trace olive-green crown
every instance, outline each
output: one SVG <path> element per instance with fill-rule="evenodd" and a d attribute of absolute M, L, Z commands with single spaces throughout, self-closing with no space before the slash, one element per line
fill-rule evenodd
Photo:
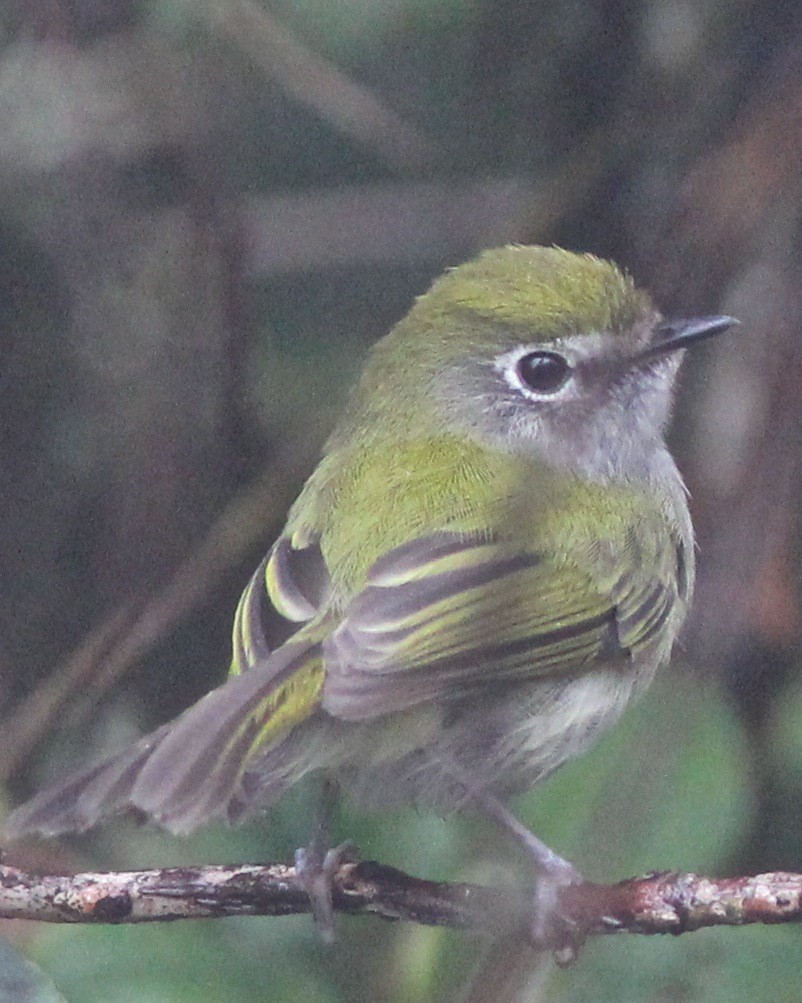
<path fill-rule="evenodd" d="M 541 340 L 550 340 L 565 335 L 606 331 L 615 334 L 630 331 L 634 324 L 652 311 L 648 296 L 636 289 L 632 279 L 614 264 L 589 254 L 577 254 L 558 248 L 516 245 L 486 251 L 473 261 L 446 272 L 418 301 L 410 316 L 425 314 L 429 324 L 443 318 L 451 323 L 472 319 L 480 323 L 489 321 L 491 326 L 526 330 Z"/>
<path fill-rule="evenodd" d="M 437 373 L 453 362 L 487 359 L 523 343 L 549 343 L 561 337 L 605 332 L 638 340 L 646 337 L 646 323 L 656 314 L 647 295 L 637 290 L 631 278 L 614 264 L 587 254 L 576 254 L 557 248 L 515 245 L 483 252 L 477 259 L 447 271 L 416 302 L 409 314 L 374 346 L 333 443 L 357 422 L 367 431 L 378 414 L 384 414 L 387 400 L 393 399 L 393 423 L 399 427 L 433 420 L 430 406 L 423 403 Z M 623 345 L 624 354 L 635 345 Z"/>

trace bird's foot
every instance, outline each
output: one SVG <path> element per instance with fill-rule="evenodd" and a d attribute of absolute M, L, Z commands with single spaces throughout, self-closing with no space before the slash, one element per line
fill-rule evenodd
<path fill-rule="evenodd" d="M 358 849 L 352 841 L 346 841 L 334 848 L 324 851 L 313 843 L 308 848 L 299 848 L 295 853 L 295 865 L 296 881 L 309 898 L 316 926 L 325 943 L 333 943 L 334 937 L 333 879 L 342 864 L 357 861 L 359 857 Z"/>
<path fill-rule="evenodd" d="M 570 863 L 560 856 L 522 824 L 498 798 L 488 792 L 479 790 L 473 793 L 473 799 L 482 810 L 513 837 L 518 844 L 523 847 L 532 864 L 535 875 L 535 887 L 529 931 L 534 943 L 540 947 L 553 950 L 556 963 L 562 966 L 570 965 L 578 956 L 584 940 L 584 934 L 577 924 L 564 910 L 562 904 L 562 892 L 566 887 L 585 883 L 582 874 Z"/>
<path fill-rule="evenodd" d="M 561 967 L 567 967 L 577 959 L 585 939 L 584 933 L 562 908 L 562 892 L 567 887 L 584 883 L 582 873 L 567 861 L 555 855 L 546 867 L 540 865 L 537 869 L 535 889 L 532 903 L 531 936 L 535 944 L 552 950 L 555 962 Z"/>

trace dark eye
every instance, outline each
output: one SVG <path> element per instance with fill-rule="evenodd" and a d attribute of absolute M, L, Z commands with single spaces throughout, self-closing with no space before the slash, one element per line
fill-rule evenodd
<path fill-rule="evenodd" d="M 572 372 L 571 367 L 564 357 L 552 352 L 537 351 L 526 354 L 519 359 L 516 367 L 518 376 L 525 387 L 537 393 L 544 394 L 553 394 L 560 390 L 568 381 Z"/>

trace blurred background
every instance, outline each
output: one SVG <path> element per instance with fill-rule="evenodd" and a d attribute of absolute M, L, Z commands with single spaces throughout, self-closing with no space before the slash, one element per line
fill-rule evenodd
<path fill-rule="evenodd" d="M 674 316 L 726 311 L 743 326 L 688 359 L 671 439 L 692 495 L 701 566 L 693 617 L 675 664 L 639 707 L 590 754 L 515 806 L 535 831 L 596 881 L 667 867 L 720 874 L 802 867 L 802 685 L 799 674 L 802 566 L 802 13 L 797 5 L 743 0 L 3 0 L 0 16 L 0 779 L 6 808 L 72 768 L 167 719 L 222 679 L 227 667 L 231 618 L 240 591 L 310 469 L 367 346 L 390 328 L 437 273 L 489 246 L 512 242 L 553 243 L 617 259 Z M 68 928 L 5 922 L 0 981 L 26 983 L 31 999 L 85 1001 L 410 1001 L 502 998 L 501 983 L 481 944 L 462 933 L 343 918 L 336 948 L 321 945 L 309 917 L 198 922 L 145 927 Z M 574 969 L 535 977 L 522 968 L 505 998 L 555 1001 L 799 1001 L 802 929 L 708 930 L 675 940 L 623 937 L 590 943 Z M 119 822 L 81 839 L 18 844 L 5 859 L 44 871 L 289 858 L 308 836 L 312 792 L 299 788 L 256 825 L 179 840 Z M 366 855 L 433 879 L 491 880 L 499 866 L 496 834 L 472 818 L 437 819 L 410 811 L 370 818 L 345 804 L 336 835 L 354 837 Z"/>

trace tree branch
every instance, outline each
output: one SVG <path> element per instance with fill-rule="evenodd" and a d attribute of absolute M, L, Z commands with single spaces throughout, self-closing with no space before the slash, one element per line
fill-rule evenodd
<path fill-rule="evenodd" d="M 376 154 L 389 166 L 398 170 L 419 170 L 431 167 L 440 159 L 441 151 L 435 142 L 346 73 L 301 43 L 267 10 L 250 0 L 203 0 L 193 5 L 193 12 L 207 24 L 232 40 L 250 60 L 270 75 L 288 93 L 345 135 L 359 142 Z"/>
<path fill-rule="evenodd" d="M 293 865 L 278 863 L 260 865 L 179 867 L 128 872 L 86 873 L 62 876 L 35 876 L 13 867 L 0 865 L 0 917 L 67 923 L 132 923 L 241 915 L 285 915 L 311 912 L 308 897 L 298 883 Z M 581 940 L 585 936 L 623 932 L 647 934 L 688 932 L 705 926 L 802 921 L 802 874 L 775 872 L 754 876 L 714 879 L 687 873 L 662 872 L 607 885 L 588 882 L 563 889 L 560 909 Z M 334 910 L 352 914 L 371 913 L 383 918 L 490 933 L 511 925 L 521 913 L 522 897 L 513 890 L 469 884 L 425 881 L 376 862 L 343 863 L 333 877 Z"/>

